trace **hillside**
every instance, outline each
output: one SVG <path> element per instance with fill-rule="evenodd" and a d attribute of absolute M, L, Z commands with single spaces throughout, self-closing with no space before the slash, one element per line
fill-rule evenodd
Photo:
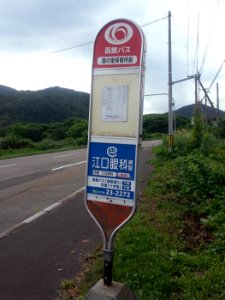
<path fill-rule="evenodd" d="M 143 120 L 143 137 L 146 138 L 150 135 L 148 134 L 157 133 L 167 133 L 168 131 L 168 115 L 169 114 L 166 113 L 162 114 L 148 114 L 144 115 Z M 190 120 L 184 116 L 176 115 L 176 129 L 186 128 L 190 126 Z"/>
<path fill-rule="evenodd" d="M 0 126 L 7 126 L 14 123 L 19 122 L 45 123 L 58 122 L 63 122 L 66 118 L 74 116 L 87 119 L 89 112 L 89 94 L 59 87 L 53 87 L 37 91 L 20 91 L 4 86 L 0 85 Z"/>
<path fill-rule="evenodd" d="M 195 108 L 195 104 L 190 105 L 184 106 L 176 110 L 176 115 L 178 115 L 191 119 L 193 115 Z M 208 116 L 208 118 L 213 118 L 214 115 L 215 117 L 215 112 L 213 108 L 211 106 L 207 106 L 203 104 L 201 104 L 201 106 L 203 114 Z M 221 117 L 225 117 L 225 112 L 220 110 L 220 115 Z"/>

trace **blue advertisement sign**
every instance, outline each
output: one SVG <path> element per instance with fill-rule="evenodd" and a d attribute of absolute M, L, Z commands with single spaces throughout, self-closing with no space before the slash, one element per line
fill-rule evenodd
<path fill-rule="evenodd" d="M 88 171 L 87 194 L 89 200 L 96 200 L 106 202 L 114 202 L 122 201 L 124 205 L 133 205 L 135 194 L 134 196 L 135 186 L 135 173 L 136 145 L 132 144 L 106 143 L 96 142 L 90 142 L 89 148 Z"/>

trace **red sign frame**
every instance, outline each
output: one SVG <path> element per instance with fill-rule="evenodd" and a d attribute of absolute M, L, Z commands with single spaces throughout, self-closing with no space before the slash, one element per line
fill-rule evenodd
<path fill-rule="evenodd" d="M 142 61 L 141 57 L 142 53 L 142 45 L 143 35 L 139 28 L 136 24 L 128 20 L 114 20 L 104 26 L 97 36 L 95 41 L 94 50 L 93 68 L 98 69 L 113 68 L 136 67 L 141 65 Z"/>

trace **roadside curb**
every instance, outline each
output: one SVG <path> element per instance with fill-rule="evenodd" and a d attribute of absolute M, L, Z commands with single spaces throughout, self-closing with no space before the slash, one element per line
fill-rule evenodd
<path fill-rule="evenodd" d="M 49 212 L 58 207 L 67 201 L 71 199 L 83 191 L 84 191 L 85 187 L 83 187 L 78 190 L 74 192 L 68 196 L 53 204 L 39 212 L 28 218 L 10 228 L 0 233 L 0 239 L 6 238 L 7 236 L 16 231 L 27 224 L 28 224 L 39 218 Z"/>

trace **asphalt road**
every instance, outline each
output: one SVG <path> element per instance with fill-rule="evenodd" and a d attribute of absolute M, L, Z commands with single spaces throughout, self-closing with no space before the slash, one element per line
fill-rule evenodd
<path fill-rule="evenodd" d="M 4 218 L 3 207 L 12 220 L 8 225 L 6 221 L 0 223 L 3 229 L 0 241 L 0 300 L 54 300 L 57 296 L 57 292 L 60 282 L 64 279 L 74 278 L 81 270 L 85 257 L 91 252 L 101 239 L 100 231 L 87 212 L 84 203 L 84 194 L 82 188 L 84 184 L 84 175 L 86 151 L 81 149 L 77 152 L 69 152 L 11 160 L 0 161 L 0 219 Z M 153 143 L 143 143 L 141 155 L 141 177 L 140 187 L 142 191 L 151 171 L 150 165 L 146 163 L 150 156 L 149 148 Z M 48 207 L 51 208 L 40 215 L 39 214 Z M 33 214 L 38 217 L 32 218 Z"/>
<path fill-rule="evenodd" d="M 18 224 L 39 213 L 50 206 L 54 205 L 63 199 L 65 199 L 84 186 L 84 178 L 86 163 L 86 149 L 70 151 L 52 154 L 45 154 L 13 159 L 4 160 L 0 160 L 0 237 L 4 235 L 9 230 Z"/>

